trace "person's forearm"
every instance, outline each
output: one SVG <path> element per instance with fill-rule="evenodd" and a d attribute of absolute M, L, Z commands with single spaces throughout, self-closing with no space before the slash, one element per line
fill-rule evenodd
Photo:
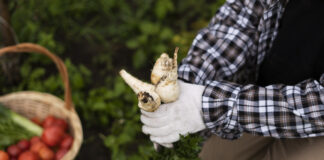
<path fill-rule="evenodd" d="M 254 85 L 243 86 L 226 82 L 213 82 L 209 84 L 204 92 L 203 99 L 203 108 L 205 123 L 212 131 L 224 138 L 230 139 L 234 139 L 239 137 L 243 131 L 259 135 L 280 138 L 299 138 L 319 136 L 324 135 L 324 102 L 323 104 L 324 90 L 322 85 L 324 82 L 324 74 L 319 82 L 314 80 L 304 81 L 294 86 L 276 85 L 272 85 L 265 87 L 261 87 Z"/>

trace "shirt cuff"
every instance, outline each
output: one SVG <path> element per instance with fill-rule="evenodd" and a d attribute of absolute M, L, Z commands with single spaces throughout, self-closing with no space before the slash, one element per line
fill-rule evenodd
<path fill-rule="evenodd" d="M 213 81 L 207 85 L 203 93 L 202 100 L 203 119 L 206 125 L 211 131 L 213 133 L 225 139 L 237 139 L 242 135 L 243 129 L 238 123 L 238 119 L 237 100 L 241 87 L 240 85 L 229 82 L 223 81 Z"/>

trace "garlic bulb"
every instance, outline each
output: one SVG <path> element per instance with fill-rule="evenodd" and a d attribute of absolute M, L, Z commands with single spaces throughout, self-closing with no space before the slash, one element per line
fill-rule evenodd
<path fill-rule="evenodd" d="M 177 83 L 178 74 L 177 73 L 177 60 L 178 46 L 175 50 L 173 59 L 166 54 L 164 52 L 156 62 L 153 68 L 151 75 L 151 80 L 154 85 L 156 85 L 156 90 L 155 88 L 156 93 L 160 96 L 162 102 L 167 103 L 177 100 L 180 93 L 180 91 L 179 87 Z"/>
<path fill-rule="evenodd" d="M 155 91 L 155 86 L 141 81 L 131 75 L 124 70 L 121 70 L 120 73 L 121 76 L 124 80 L 133 90 L 137 95 L 139 102 L 138 101 L 138 106 L 142 109 L 146 111 L 151 112 L 155 111 L 159 106 L 161 104 L 161 100 L 159 96 Z"/>

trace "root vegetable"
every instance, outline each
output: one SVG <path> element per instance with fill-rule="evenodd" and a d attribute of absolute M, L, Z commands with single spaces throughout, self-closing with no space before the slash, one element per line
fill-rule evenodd
<path fill-rule="evenodd" d="M 174 71 L 177 71 L 177 58 L 178 48 L 176 48 L 174 54 L 174 58 L 169 58 L 169 56 L 165 53 L 161 54 L 161 55 L 156 61 L 153 67 L 151 74 L 151 80 L 152 84 L 156 85 L 157 84 L 161 81 L 162 78 Z"/>
<path fill-rule="evenodd" d="M 177 83 L 178 74 L 177 73 L 177 58 L 178 48 L 176 48 L 174 54 L 174 58 L 168 58 L 170 57 L 166 54 L 162 54 L 161 56 L 156 62 L 153 68 L 151 75 L 151 80 L 154 85 L 156 85 L 156 89 L 155 90 L 158 94 L 160 97 L 162 102 L 167 103 L 173 102 L 173 101 L 177 100 L 180 93 L 180 91 L 179 87 Z"/>
<path fill-rule="evenodd" d="M 156 62 L 153 68 L 151 75 L 151 80 L 154 85 L 147 83 L 143 82 L 129 74 L 125 70 L 121 70 L 120 73 L 121 76 L 124 80 L 133 90 L 137 94 L 139 102 L 138 106 L 146 111 L 152 112 L 156 110 L 162 102 L 167 103 L 177 100 L 180 93 L 180 90 L 177 81 L 178 76 L 177 71 L 177 58 L 178 48 L 176 48 L 174 54 L 174 59 L 171 58 L 164 52 Z"/>
<path fill-rule="evenodd" d="M 155 111 L 161 103 L 161 101 L 159 95 L 153 90 L 155 90 L 155 86 L 141 81 L 131 75 L 124 70 L 121 70 L 120 73 L 121 76 L 125 81 L 133 90 L 137 95 L 138 97 L 139 103 L 138 101 L 138 106 L 144 110 L 151 112 Z"/>

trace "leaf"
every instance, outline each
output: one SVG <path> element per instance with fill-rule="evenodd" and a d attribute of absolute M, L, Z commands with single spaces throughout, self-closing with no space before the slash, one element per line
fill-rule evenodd
<path fill-rule="evenodd" d="M 141 25 L 139 26 L 142 33 L 148 35 L 152 35 L 158 32 L 160 28 L 158 24 L 147 21 L 145 21 L 139 24 Z"/>
<path fill-rule="evenodd" d="M 158 54 L 165 53 L 166 53 L 167 49 L 167 45 L 166 47 L 163 43 L 158 43 L 160 44 L 155 45 L 154 50 L 155 53 L 160 53 Z M 159 54 L 158 56 L 160 56 Z"/>
<path fill-rule="evenodd" d="M 117 145 L 117 141 L 115 136 L 109 135 L 111 136 L 107 136 L 104 140 L 104 145 L 108 147 L 113 147 L 111 146 Z"/>
<path fill-rule="evenodd" d="M 79 66 L 79 70 L 84 76 L 88 77 L 91 76 L 91 72 L 88 68 L 83 65 L 81 65 Z"/>
<path fill-rule="evenodd" d="M 50 50 L 54 49 L 56 45 L 55 40 L 54 42 L 53 34 L 51 33 L 40 32 L 38 37 L 39 41 L 38 39 L 38 44 L 47 48 Z"/>
<path fill-rule="evenodd" d="M 195 134 L 191 134 L 187 136 L 184 136 L 180 135 L 180 141 L 174 143 L 174 148 L 172 149 L 164 148 L 163 147 L 161 151 L 157 153 L 152 156 L 152 159 L 157 160 L 173 160 L 177 159 L 182 160 L 199 160 L 198 154 L 200 153 L 201 149 L 201 144 L 203 140 L 203 138 L 197 133 Z"/>
<path fill-rule="evenodd" d="M 45 80 L 43 86 L 44 84 L 44 87 L 48 89 L 48 92 L 52 92 L 51 93 L 55 91 L 61 87 L 62 85 L 62 81 L 60 77 L 58 76 L 51 75 L 50 77 Z"/>
<path fill-rule="evenodd" d="M 126 88 L 125 82 L 123 82 L 123 81 L 119 76 L 116 80 L 114 87 L 114 92 L 116 97 L 120 96 L 123 92 L 124 94 L 124 92 Z"/>
<path fill-rule="evenodd" d="M 45 69 L 43 68 L 37 68 L 33 70 L 30 75 L 30 79 L 37 79 L 44 75 L 45 73 Z"/>
<path fill-rule="evenodd" d="M 171 0 L 158 0 L 155 6 L 155 12 L 156 16 L 160 19 L 164 18 L 169 11 L 173 11 L 174 9 L 174 8 L 173 4 Z"/>
<path fill-rule="evenodd" d="M 144 52 L 142 51 L 144 50 L 139 50 L 137 51 L 136 51 L 133 57 L 133 67 L 134 65 L 135 69 L 138 69 L 144 66 L 147 60 L 147 58 Z"/>
<path fill-rule="evenodd" d="M 140 46 L 138 45 L 140 45 L 138 40 L 136 39 L 132 39 L 127 41 L 126 42 L 126 46 L 131 49 L 135 49 L 136 48 Z"/>
<path fill-rule="evenodd" d="M 98 102 L 97 102 L 92 105 L 93 109 L 99 111 L 97 110 L 101 111 L 99 110 L 104 110 L 106 108 L 106 104 L 104 102 L 100 101 Z"/>
<path fill-rule="evenodd" d="M 160 31 L 160 36 L 161 40 L 167 40 L 172 38 L 173 34 L 172 30 L 168 28 L 163 28 L 161 32 Z"/>
<path fill-rule="evenodd" d="M 20 69 L 20 75 L 21 73 L 22 77 L 26 77 L 30 74 L 31 70 L 31 66 L 29 65 L 24 64 Z"/>

